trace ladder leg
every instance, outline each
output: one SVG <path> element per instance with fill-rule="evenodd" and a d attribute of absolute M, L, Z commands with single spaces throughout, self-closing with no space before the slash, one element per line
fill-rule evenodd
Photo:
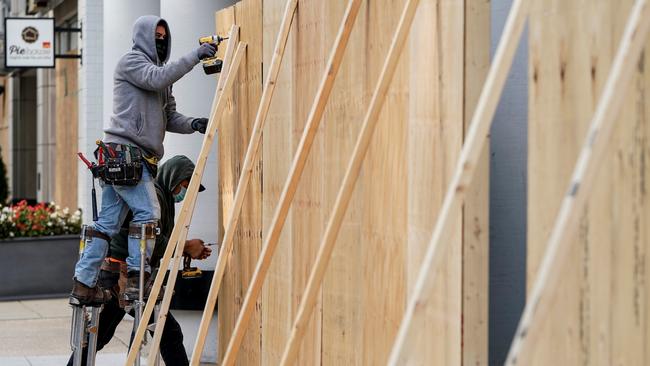
<path fill-rule="evenodd" d="M 146 225 L 141 225 L 140 242 L 140 261 L 139 284 L 138 300 L 134 304 L 134 330 L 138 328 L 139 325 L 142 320 L 142 313 L 144 302 L 144 278 L 146 254 Z M 140 366 L 141 346 L 138 350 L 135 362 L 135 366 Z M 146 334 L 145 334 L 143 343 L 141 344 L 146 344 Z"/>
<path fill-rule="evenodd" d="M 133 305 L 134 313 L 134 322 L 133 326 L 134 332 L 138 327 L 141 320 L 142 308 L 141 303 L 140 305 L 139 301 L 135 301 Z M 134 363 L 135 366 L 140 366 L 140 350 L 138 350 L 137 353 Z M 145 336 L 145 342 L 146 340 L 146 334 Z M 131 347 L 133 346 L 132 344 Z"/>
<path fill-rule="evenodd" d="M 83 348 L 86 326 L 85 307 L 81 306 L 72 306 L 73 310 L 71 333 L 71 337 L 70 341 L 73 354 L 73 366 L 81 366 L 82 362 Z"/>
<path fill-rule="evenodd" d="M 97 348 L 98 330 L 100 313 L 102 306 L 96 306 L 91 308 L 90 321 L 87 330 L 88 336 L 87 355 L 87 359 L 86 366 L 94 366 Z"/>
<path fill-rule="evenodd" d="M 154 319 L 158 319 L 158 317 L 160 313 L 160 302 L 157 302 L 154 308 Z M 159 366 L 160 364 L 161 355 L 159 350 L 156 354 L 156 355 L 153 366 Z"/>

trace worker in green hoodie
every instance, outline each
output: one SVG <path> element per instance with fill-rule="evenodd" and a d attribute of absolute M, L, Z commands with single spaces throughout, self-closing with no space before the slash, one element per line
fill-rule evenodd
<path fill-rule="evenodd" d="M 119 233 L 111 238 L 109 253 L 102 266 L 99 276 L 100 287 L 112 290 L 113 295 L 103 307 L 98 328 L 97 350 L 101 350 L 112 338 L 117 327 L 126 313 L 124 307 L 123 296 L 119 296 L 124 290 L 126 267 L 125 261 L 128 255 L 128 227 L 130 212 L 124 225 Z M 161 214 L 159 222 L 160 233 L 157 237 L 150 264 L 152 268 L 157 268 L 168 243 L 168 239 L 174 227 L 175 204 L 183 200 L 195 166 L 190 159 L 184 156 L 174 156 L 160 166 L 155 182 L 156 193 L 161 210 Z M 188 365 L 188 359 L 183 344 L 183 334 L 180 326 L 171 313 L 168 313 L 160 344 L 161 357 L 167 366 L 181 366 Z M 184 255 L 189 256 L 193 259 L 204 259 L 211 255 L 211 249 L 200 239 L 186 240 Z M 87 357 L 86 349 L 84 346 L 82 359 L 84 366 Z M 67 365 L 73 365 L 72 355 Z M 206 190 L 201 184 L 199 192 Z"/>

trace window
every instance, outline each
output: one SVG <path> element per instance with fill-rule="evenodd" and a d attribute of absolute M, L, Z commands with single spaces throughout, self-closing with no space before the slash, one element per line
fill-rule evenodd
<path fill-rule="evenodd" d="M 56 50 L 55 54 L 64 54 L 68 53 L 73 50 L 78 50 L 79 32 L 56 32 Z M 57 26 L 60 28 L 75 28 L 79 27 L 77 15 L 74 15 Z"/>

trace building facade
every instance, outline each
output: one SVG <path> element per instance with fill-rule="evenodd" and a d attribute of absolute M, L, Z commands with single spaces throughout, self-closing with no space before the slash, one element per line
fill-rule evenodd
<path fill-rule="evenodd" d="M 7 166 L 11 200 L 24 199 L 40 202 L 53 202 L 71 209 L 79 207 L 84 211 L 83 219 L 86 224 L 91 222 L 91 177 L 86 168 L 76 157 L 78 150 L 89 156 L 96 147 L 95 140 L 102 137 L 102 131 L 112 112 L 113 71 L 119 58 L 132 47 L 131 31 L 134 21 L 140 16 L 150 14 L 161 16 L 168 21 L 173 37 L 172 60 L 196 48 L 198 37 L 215 33 L 215 12 L 233 3 L 233 0 L 199 0 L 190 2 L 167 0 L 110 0 L 5 0 L 0 2 L 0 27 L 4 27 L 4 17 L 54 17 L 56 27 L 67 29 L 56 33 L 56 54 L 82 54 L 80 59 L 58 58 L 54 69 L 6 69 L 3 63 L 0 84 L 5 90 L 0 96 L 0 144 L 3 159 Z M 214 76 L 206 76 L 199 65 L 173 86 L 179 112 L 194 117 L 208 117 L 217 80 Z M 214 150 L 208 161 L 202 184 L 208 188 L 202 193 L 196 208 L 189 237 L 214 242 L 217 238 L 217 158 Z M 190 135 L 168 134 L 165 141 L 165 160 L 180 153 L 196 161 L 204 135 L 197 134 Z M 191 352 L 200 313 L 188 312 L 176 314 L 186 332 L 185 343 Z M 214 361 L 216 356 L 216 344 L 209 342 L 204 353 L 204 361 Z M 217 258 L 197 263 L 202 269 L 213 269 Z M 213 340 L 217 333 L 211 329 Z M 80 32 L 69 30 L 79 28 Z"/>

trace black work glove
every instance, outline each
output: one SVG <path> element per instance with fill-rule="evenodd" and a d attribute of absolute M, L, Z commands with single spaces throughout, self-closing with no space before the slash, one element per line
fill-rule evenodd
<path fill-rule="evenodd" d="M 196 118 L 192 121 L 191 126 L 194 131 L 196 131 L 205 134 L 208 122 L 208 118 Z"/>
<path fill-rule="evenodd" d="M 196 49 L 196 53 L 199 59 L 201 60 L 205 58 L 213 57 L 216 53 L 217 50 L 216 47 L 208 43 L 203 43 Z"/>

